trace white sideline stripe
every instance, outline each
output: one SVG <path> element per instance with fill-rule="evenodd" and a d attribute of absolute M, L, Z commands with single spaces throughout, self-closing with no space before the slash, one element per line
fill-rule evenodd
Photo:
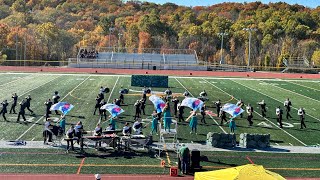
<path fill-rule="evenodd" d="M 30 130 L 42 119 L 45 117 L 43 116 L 40 118 L 31 126 L 22 134 L 15 140 L 19 140 Z M 69 95 L 76 89 L 81 85 L 88 79 L 91 77 L 89 75 L 87 78 L 80 83 L 67 94 L 59 101 L 61 101 L 67 97 Z"/>
<path fill-rule="evenodd" d="M 276 87 L 282 90 L 287 91 L 291 93 L 296 94 L 303 97 L 310 99 L 314 101 L 320 102 L 320 101 L 307 96 L 294 92 L 283 88 L 276 85 L 273 85 L 273 87 Z M 264 82 L 262 81 L 258 80 L 261 82 Z M 302 91 L 301 89 L 300 91 Z"/>
<path fill-rule="evenodd" d="M 320 91 L 319 89 L 317 89 L 307 86 L 296 83 L 292 82 L 288 82 L 299 86 L 300 86 L 310 89 L 317 91 Z"/>
<path fill-rule="evenodd" d="M 286 131 L 278 126 L 279 125 L 274 124 L 273 122 L 268 119 L 264 117 L 263 118 L 268 121 L 276 127 L 284 132 L 288 135 L 290 136 L 305 146 L 306 146 L 306 144 L 297 138 Z M 209 83 L 210 84 L 223 92 L 229 95 L 230 96 L 231 96 L 230 94 L 218 87 L 208 81 Z M 262 115 L 255 111 L 254 112 L 260 116 L 261 118 L 262 116 Z M 238 99 L 234 97 L 234 100 L 235 98 L 238 102 Z M 239 83 L 240 85 L 245 86 L 243 85 Z"/>
<path fill-rule="evenodd" d="M 120 77 L 121 76 L 118 76 L 116 81 L 110 93 L 109 92 L 109 96 L 107 102 L 108 103 L 115 88 L 116 84 L 117 84 Z M 96 126 L 101 123 L 101 118 L 99 118 L 99 120 Z"/>
<path fill-rule="evenodd" d="M 218 123 L 211 115 L 209 115 L 210 117 L 218 126 L 226 135 L 227 133 Z M 187 89 L 177 78 L 175 78 L 178 83 L 186 90 L 190 93 L 190 95 L 194 97 L 192 93 L 188 90 Z"/>
<path fill-rule="evenodd" d="M 218 79 L 223 80 L 232 80 L 230 79 L 239 80 L 260 80 L 275 81 L 279 81 L 298 82 L 296 81 L 305 82 L 309 82 L 320 83 L 320 80 L 310 80 L 302 79 L 304 80 L 298 79 L 282 79 L 276 78 L 272 79 L 266 78 L 251 78 L 233 77 L 214 77 L 196 76 L 167 76 L 171 78 L 188 79 L 201 79 L 205 78 L 209 80 L 214 80 Z M 79 74 L 75 73 L 54 73 L 56 72 L 48 73 L 8 73 L 2 72 L 1 74 L 35 74 L 52 76 L 56 75 L 73 76 L 86 76 L 101 77 L 108 76 L 113 77 L 116 75 L 108 74 L 97 74 L 83 73 Z M 120 74 L 116 76 L 125 77 L 131 77 L 131 75 Z"/>
<path fill-rule="evenodd" d="M 46 82 L 45 83 L 38 86 L 23 93 L 24 94 L 19 95 L 20 97 L 36 89 L 40 88 L 40 87 L 45 85 L 56 79 L 60 77 L 59 75 L 58 77 L 56 77 Z M 8 100 L 8 103 L 13 101 L 14 100 L 10 100 L 9 102 Z"/>
<path fill-rule="evenodd" d="M 282 103 L 281 101 L 268 95 L 266 95 L 266 94 L 256 90 L 252 88 L 249 88 L 248 86 L 248 88 L 261 94 L 266 96 L 279 102 Z M 315 119 L 316 120 L 320 121 L 320 119 L 317 118 L 309 114 L 306 114 L 306 115 Z M 246 86 L 242 84 L 239 82 L 238 82 L 231 80 L 232 81 L 245 87 L 246 87 Z M 298 110 L 298 109 L 292 106 L 293 109 Z"/>

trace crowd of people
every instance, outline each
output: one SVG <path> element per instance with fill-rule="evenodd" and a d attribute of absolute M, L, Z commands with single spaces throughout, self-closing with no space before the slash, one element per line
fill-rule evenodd
<path fill-rule="evenodd" d="M 85 49 L 81 49 L 79 55 L 80 58 L 86 58 L 93 59 L 97 58 L 99 54 L 97 50 L 94 49 L 90 50 Z"/>

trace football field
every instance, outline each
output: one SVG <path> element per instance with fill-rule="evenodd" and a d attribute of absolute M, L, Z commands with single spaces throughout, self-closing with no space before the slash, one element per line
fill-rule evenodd
<path fill-rule="evenodd" d="M 243 118 L 237 117 L 236 121 L 237 127 L 235 132 L 239 141 L 239 133 L 248 133 L 271 134 L 271 146 L 314 146 L 320 144 L 319 132 L 320 128 L 320 80 L 307 79 L 261 79 L 239 78 L 191 77 L 179 77 L 169 76 L 169 85 L 173 93 L 182 93 L 187 89 L 191 96 L 198 97 L 199 93 L 205 89 L 208 94 L 209 101 L 206 101 L 207 109 L 216 113 L 214 102 L 220 99 L 223 103 L 235 103 L 241 98 L 247 106 L 249 102 L 255 109 L 252 127 L 248 126 L 245 112 Z M 61 97 L 60 101 L 69 102 L 75 106 L 66 117 L 67 127 L 81 120 L 86 131 L 93 131 L 99 120 L 99 115 L 93 115 L 95 100 L 101 86 L 108 87 L 111 91 L 105 94 L 105 100 L 110 104 L 115 98 L 119 98 L 119 89 L 124 88 L 129 89 L 129 93 L 125 95 L 123 108 L 125 112 L 121 114 L 116 124 L 117 129 L 121 129 L 127 121 L 133 124 L 135 109 L 133 105 L 141 96 L 142 87 L 131 87 L 131 76 L 123 75 L 109 75 L 87 74 L 1 73 L 0 78 L 0 101 L 7 99 L 9 103 L 8 110 L 10 110 L 12 98 L 12 93 L 17 93 L 19 102 L 28 95 L 32 96 L 31 108 L 36 114 L 32 115 L 26 110 L 27 123 L 16 122 L 17 114 L 6 114 L 9 121 L 5 122 L 0 115 L 0 140 L 4 141 L 13 140 L 42 141 L 42 132 L 44 127 L 45 101 L 53 96 L 54 91 L 58 91 Z M 28 173 L 65 173 L 88 174 L 92 173 L 131 174 L 168 174 L 168 169 L 161 168 L 159 159 L 155 158 L 153 153 L 127 152 L 118 154 L 111 152 L 96 152 L 89 149 L 84 156 L 77 153 L 65 154 L 63 149 L 0 149 L 0 172 L 5 173 L 23 172 Z M 319 163 L 320 155 L 307 154 L 303 155 L 291 154 L 282 154 L 247 152 L 202 152 L 202 164 L 206 170 L 221 169 L 250 163 L 246 157 L 250 155 L 253 162 L 263 165 L 270 170 L 280 173 L 285 176 L 294 177 L 318 177 L 320 170 Z M 205 144 L 207 132 L 224 132 L 229 133 L 229 127 L 225 124 L 219 127 L 220 119 L 214 116 L 206 116 L 206 124 L 198 122 L 198 135 L 190 134 L 190 128 L 188 122 L 178 122 L 178 142 Z M 284 129 L 279 128 L 276 119 L 275 108 L 280 105 L 283 109 L 283 101 L 289 97 L 293 105 L 291 113 L 292 119 L 286 120 L 284 115 Z M 304 107 L 306 111 L 306 129 L 300 129 L 300 121 L 296 111 L 300 107 Z M 258 104 L 261 100 L 265 100 L 267 107 L 267 118 L 262 118 Z M 146 114 L 141 117 L 148 120 L 155 106 L 147 99 Z M 150 124 L 145 124 L 144 134 L 149 134 L 151 130 Z M 177 161 L 175 153 L 168 153 L 173 164 Z M 167 88 L 152 88 L 153 92 L 163 93 Z M 190 109 L 186 108 L 184 118 L 188 117 Z M 58 115 L 51 114 L 54 121 L 59 119 Z M 108 121 L 102 121 L 103 129 L 108 125 Z M 154 134 L 153 139 L 158 142 L 159 137 Z M 178 100 L 182 101 L 184 97 L 180 95 Z M 19 105 L 15 110 L 19 112 Z M 166 160 L 170 158 L 162 157 Z"/>

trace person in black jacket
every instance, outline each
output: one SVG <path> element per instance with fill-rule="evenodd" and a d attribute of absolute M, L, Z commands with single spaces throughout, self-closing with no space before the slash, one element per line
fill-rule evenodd
<path fill-rule="evenodd" d="M 12 103 L 11 108 L 9 113 L 10 115 L 13 111 L 13 114 L 16 114 L 15 108 L 17 104 L 18 97 L 16 93 L 15 92 L 12 96 L 13 100 L 13 105 Z"/>
<path fill-rule="evenodd" d="M 223 125 L 223 121 L 228 122 L 226 118 L 226 112 L 221 110 L 220 109 L 220 114 L 219 112 L 221 120 L 220 125 Z"/>
<path fill-rule="evenodd" d="M 174 114 L 176 118 L 177 116 L 178 107 L 179 99 L 176 97 L 175 97 L 170 101 L 173 102 L 174 106 L 173 105 L 174 110 Z"/>
<path fill-rule="evenodd" d="M 31 113 L 32 116 L 34 113 L 30 108 L 31 102 L 32 99 L 30 95 L 29 95 L 25 98 L 26 100 L 25 102 L 25 106 Z"/>
<path fill-rule="evenodd" d="M 19 114 L 18 115 L 17 122 L 21 121 L 20 120 L 20 117 L 21 115 L 24 121 L 25 122 L 26 122 L 25 113 L 26 104 L 23 99 L 19 104 L 20 106 Z"/>
<path fill-rule="evenodd" d="M 145 105 L 146 102 L 145 99 L 142 98 L 140 101 L 140 109 L 142 110 L 139 112 L 144 114 L 142 115 L 146 115 L 145 112 L 146 103 Z"/>
<path fill-rule="evenodd" d="M 51 100 L 52 99 L 49 99 L 44 103 L 46 107 L 46 115 L 45 113 L 46 121 L 49 117 L 49 116 L 51 113 L 50 109 L 53 104 Z"/>
<path fill-rule="evenodd" d="M 1 113 L 5 121 L 7 121 L 5 114 L 7 113 L 7 108 L 8 104 L 7 100 L 5 100 L 1 103 L 2 105 L 2 110 L 0 111 L 0 115 Z"/>
<path fill-rule="evenodd" d="M 97 108 L 100 113 L 101 104 L 100 103 L 102 99 L 101 98 L 98 94 L 97 97 L 94 99 L 96 100 L 95 109 L 93 115 L 97 114 L 96 113 L 96 109 L 97 111 Z"/>
<path fill-rule="evenodd" d="M 100 118 L 102 121 L 103 115 L 105 120 L 107 119 L 106 109 L 101 109 L 101 107 L 105 105 L 106 104 L 107 104 L 103 98 L 100 103 Z"/>
<path fill-rule="evenodd" d="M 217 116 L 220 117 L 220 115 L 221 103 L 220 99 L 214 103 L 216 106 L 216 111 L 217 109 L 216 113 L 217 111 Z"/>
<path fill-rule="evenodd" d="M 206 112 L 206 106 L 204 103 L 200 110 L 202 116 L 201 121 L 202 122 L 205 124 L 206 124 L 205 118 Z"/>
<path fill-rule="evenodd" d="M 136 118 L 140 118 L 141 112 L 140 105 L 141 107 L 141 102 L 138 100 L 137 100 L 134 105 L 135 109 L 135 113 L 134 120 L 136 120 Z"/>
<path fill-rule="evenodd" d="M 184 115 L 184 106 L 181 106 L 180 102 L 178 105 L 178 110 L 179 114 L 178 112 L 178 118 L 179 122 L 183 122 L 184 120 L 183 113 Z"/>
<path fill-rule="evenodd" d="M 60 96 L 58 92 L 59 91 L 55 91 L 53 97 L 52 96 L 53 102 L 53 104 L 55 104 L 59 102 Z M 55 111 L 56 115 L 59 115 L 58 111 L 56 109 Z"/>

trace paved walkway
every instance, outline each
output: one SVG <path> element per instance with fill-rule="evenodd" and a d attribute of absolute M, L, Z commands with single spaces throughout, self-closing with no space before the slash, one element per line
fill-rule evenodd
<path fill-rule="evenodd" d="M 211 146 L 195 143 L 185 143 L 187 147 L 192 150 L 193 149 L 197 149 L 200 151 L 219 151 L 240 152 L 256 152 L 277 153 L 303 153 L 316 154 L 320 154 L 320 146 L 311 147 L 305 146 L 272 146 L 268 148 L 260 149 L 253 149 L 237 147 L 233 148 L 215 148 Z M 61 149 L 61 148 L 65 149 L 66 147 L 66 142 L 62 142 L 62 146 L 58 146 L 44 145 L 42 141 L 26 141 L 26 144 L 22 143 L 11 142 L 5 141 L 0 141 L 0 147 L 3 148 L 36 148 L 45 149 L 50 148 Z M 173 143 L 167 143 L 166 145 L 166 149 L 170 151 L 174 151 L 176 149 Z M 162 149 L 163 148 L 163 144 L 159 143 L 154 143 L 154 144 L 153 148 L 158 149 L 158 148 Z M 76 148 L 79 145 L 75 145 Z"/>

